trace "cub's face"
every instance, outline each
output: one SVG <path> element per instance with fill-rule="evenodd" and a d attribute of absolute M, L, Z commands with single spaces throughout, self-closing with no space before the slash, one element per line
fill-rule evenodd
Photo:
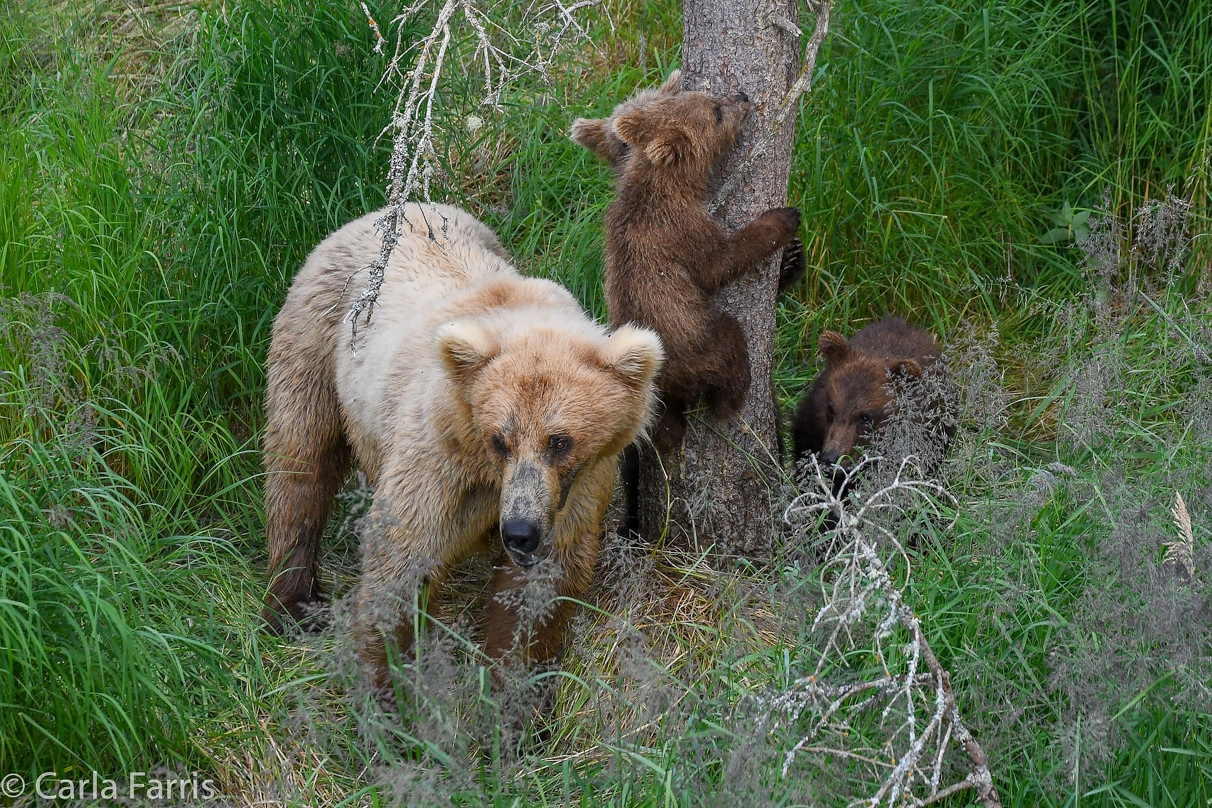
<path fill-rule="evenodd" d="M 557 522 L 570 505 L 578 508 L 575 489 L 582 475 L 602 462 L 611 462 L 636 436 L 650 418 L 653 398 L 652 381 L 664 357 L 658 337 L 648 330 L 628 326 L 597 342 L 575 339 L 553 329 L 513 337 L 503 347 L 491 333 L 470 321 L 461 321 L 439 335 L 439 345 L 459 395 L 471 413 L 470 438 L 494 470 L 500 489 L 500 533 L 504 547 L 516 564 L 529 568 L 550 554 Z"/>
<path fill-rule="evenodd" d="M 818 350 L 826 360 L 823 419 L 826 425 L 826 435 L 819 459 L 822 464 L 850 468 L 862 449 L 870 446 L 888 420 L 895 402 L 890 392 L 890 383 L 899 377 L 922 377 L 922 368 L 914 359 L 904 359 L 891 362 L 851 349 L 845 338 L 835 332 L 824 332 L 821 336 Z"/>
<path fill-rule="evenodd" d="M 730 148 L 739 134 L 750 107 L 749 99 L 742 91 L 726 97 L 713 97 L 701 92 L 680 92 L 675 95 L 658 95 L 651 101 L 615 119 L 613 126 L 615 134 L 635 151 L 640 152 L 659 170 L 670 169 L 707 171 L 721 155 Z"/>
<path fill-rule="evenodd" d="M 885 390 L 888 382 L 886 366 L 880 361 L 852 361 L 830 372 L 825 394 L 825 407 L 826 439 L 819 459 L 823 464 L 850 467 L 861 449 L 868 447 L 887 419 L 891 398 Z"/>

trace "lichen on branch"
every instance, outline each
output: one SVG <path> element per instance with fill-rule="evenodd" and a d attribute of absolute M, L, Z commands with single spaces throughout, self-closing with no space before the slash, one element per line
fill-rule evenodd
<path fill-rule="evenodd" d="M 345 314 L 355 337 L 360 324 L 368 326 L 383 283 L 386 266 L 405 228 L 423 227 L 434 242 L 443 243 L 446 223 L 433 204 L 432 181 L 441 170 L 437 156 L 439 99 L 451 61 L 462 55 L 461 70 L 482 72 L 480 106 L 498 111 L 506 94 L 522 77 L 535 76 L 550 82 L 550 68 L 555 58 L 571 43 L 589 40 L 589 33 L 580 18 L 585 9 L 600 6 L 603 0 L 580 0 L 571 4 L 557 0 L 517 7 L 503 0 L 496 0 L 482 8 L 471 0 L 415 0 L 391 21 L 396 30 L 395 45 L 379 85 L 398 86 L 392 117 L 380 136 L 391 134 L 393 145 L 387 176 L 389 208 L 375 224 L 383 236 L 380 254 L 371 264 L 358 270 L 368 272 L 367 284 Z M 414 201 L 426 202 L 435 219 L 412 223 L 405 214 L 405 204 Z M 383 53 L 387 41 L 364 2 L 362 6 L 375 39 L 374 52 Z M 434 13 L 433 22 L 426 34 L 418 39 L 409 36 L 417 19 Z M 478 128 L 469 117 L 469 128 Z"/>

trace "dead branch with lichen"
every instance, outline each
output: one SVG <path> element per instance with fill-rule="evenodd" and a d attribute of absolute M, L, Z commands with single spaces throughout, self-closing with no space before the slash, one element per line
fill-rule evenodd
<path fill-rule="evenodd" d="M 785 755 L 782 771 L 785 778 L 798 755 L 809 753 L 845 759 L 866 768 L 877 785 L 869 797 L 851 803 L 856 806 L 927 806 L 963 789 L 974 788 L 986 808 L 1001 807 L 986 753 L 962 720 L 948 673 L 932 651 L 919 618 L 904 600 L 912 568 L 904 543 L 874 515 L 902 511 L 915 504 L 929 519 L 943 521 L 941 501 L 955 507 L 957 501 L 938 483 L 922 479 L 912 458 L 903 459 L 892 478 L 871 493 L 845 493 L 864 471 L 871 474 L 882 458 L 867 456 L 845 473 L 841 486 L 812 459 L 809 491 L 795 498 L 783 514 L 787 524 L 815 529 L 823 517 L 830 521 L 828 559 L 821 569 L 820 586 L 823 602 L 814 616 L 813 630 L 824 632 L 817 665 L 810 675 L 799 678 L 763 704 L 775 718 L 772 730 L 806 721 L 809 729 Z M 858 627 L 866 623 L 879 674 L 859 681 L 833 682 L 851 668 L 849 654 L 864 647 Z M 863 712 L 878 709 L 884 743 L 869 748 L 846 740 Z M 970 765 L 966 776 L 944 785 L 946 754 L 952 740 L 963 749 Z M 890 553 L 904 565 L 905 575 L 899 586 L 883 553 Z M 899 628 L 908 634 L 908 642 L 895 650 L 888 647 Z"/>
<path fill-rule="evenodd" d="M 602 0 L 580 0 L 568 4 L 560 0 L 515 7 L 501 0 L 482 8 L 471 0 L 415 0 L 391 21 L 396 29 L 395 46 L 380 83 L 399 86 L 391 120 L 381 134 L 392 133 L 393 145 L 388 172 L 388 209 L 375 223 L 383 237 L 379 256 L 364 269 L 368 272 L 367 284 L 345 314 L 355 337 L 360 323 L 368 325 L 384 279 L 385 268 L 405 229 L 423 228 L 433 241 L 444 240 L 447 223 L 432 203 L 432 181 L 438 172 L 436 108 L 444 74 L 462 41 L 472 42 L 463 64 L 469 70 L 479 67 L 483 75 L 481 106 L 499 111 L 504 93 L 524 76 L 535 75 L 550 82 L 549 70 L 556 56 L 572 42 L 589 41 L 589 33 L 578 16 L 587 9 L 601 5 Z M 430 31 L 419 39 L 407 38 L 408 24 L 437 8 Z M 417 200 L 428 203 L 432 218 L 425 214 L 418 223 L 407 220 L 405 204 Z M 387 40 L 366 5 L 361 4 L 375 38 L 374 52 L 383 53 Z M 474 132 L 483 122 L 474 116 L 466 122 Z"/>

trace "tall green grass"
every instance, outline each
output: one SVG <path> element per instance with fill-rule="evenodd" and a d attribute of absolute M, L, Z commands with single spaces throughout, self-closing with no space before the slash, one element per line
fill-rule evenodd
<path fill-rule="evenodd" d="M 150 38 L 130 39 L 119 4 L 74 7 L 32 2 L 0 9 L 0 281 L 6 301 L 0 328 L 0 771 L 119 772 L 162 764 L 204 768 L 234 793 L 250 794 L 244 752 L 273 761 L 270 738 L 315 764 L 302 804 L 334 804 L 359 794 L 385 805 L 400 782 L 376 777 L 373 762 L 309 645 L 264 643 L 255 630 L 263 561 L 258 448 L 268 328 L 294 272 L 313 245 L 338 225 L 382 204 L 391 93 L 374 90 L 383 69 L 356 4 L 245 1 L 156 12 Z M 1212 796 L 1212 747 L 1207 710 L 1170 704 L 1167 683 L 1144 682 L 1114 709 L 1121 742 L 1074 781 L 1071 754 L 1056 734 L 1073 723 L 1077 706 L 1049 684 L 1091 587 L 1129 586 L 1106 577 L 1099 544 L 1124 520 L 1124 497 L 1107 505 L 1106 474 L 1121 470 L 1142 503 L 1212 486 L 1190 405 L 1206 367 L 1190 357 L 1172 323 L 1206 267 L 1207 152 L 1212 111 L 1212 25 L 1204 3 L 1050 0 L 875 3 L 838 6 L 814 93 L 801 110 L 790 198 L 804 211 L 810 270 L 804 285 L 780 303 L 778 382 L 788 404 L 811 375 L 816 334 L 896 310 L 947 335 L 965 319 L 1000 335 L 998 354 L 1014 396 L 1009 428 L 987 438 L 1009 477 L 1060 460 L 1079 468 L 1081 486 L 1032 510 L 1008 540 L 998 513 L 980 507 L 1026 496 L 982 465 L 956 491 L 972 512 L 942 552 L 919 560 L 912 592 L 960 692 L 961 709 L 991 749 L 1005 805 L 1199 805 Z M 471 71 L 443 101 L 449 174 L 442 194 L 482 214 L 529 271 L 558 279 L 601 316 L 601 218 L 610 198 L 610 172 L 565 137 L 573 117 L 606 112 L 634 87 L 655 83 L 679 60 L 680 9 L 656 0 L 611 6 L 616 31 L 598 19 L 599 46 L 570 56 L 554 86 L 524 86 L 475 138 L 458 123 L 473 108 Z M 729 655 L 746 630 L 740 617 L 686 630 L 678 660 L 706 659 L 699 697 L 701 746 L 688 745 L 672 729 L 604 764 L 605 739 L 576 711 L 610 686 L 562 689 L 547 763 L 524 783 L 483 773 L 483 792 L 498 804 L 664 805 L 709 803 L 729 786 L 719 762 L 692 760 L 687 749 L 730 754 L 727 733 L 714 733 L 748 689 Z M 1089 292 L 1079 249 L 1048 234 L 1110 192 L 1111 211 L 1124 216 L 1171 185 L 1196 201 L 1195 238 L 1186 274 L 1152 309 L 1131 313 L 1117 349 L 1128 361 L 1107 442 L 1081 443 L 1064 426 L 1082 396 L 1060 366 L 1083 360 L 1096 323 L 1062 351 L 1072 330 L 1056 314 Z M 803 637 L 790 636 L 745 658 L 770 679 Z M 593 680 L 598 623 L 568 667 Z M 1208 542 L 1209 506 L 1191 494 L 1199 543 Z M 295 700 L 307 702 L 324 732 L 299 731 Z M 376 19 L 391 19 L 393 7 L 374 3 Z M 1186 327 L 1208 322 L 1204 302 Z"/>
<path fill-rule="evenodd" d="M 60 11 L 32 4 L 4 11 L 4 125 L 0 135 L 0 236 L 4 294 L 17 301 L 5 311 L 0 435 L 7 498 L 5 627 L 7 667 L 0 723 L 0 768 L 13 771 L 114 769 L 210 760 L 209 733 L 218 717 L 240 712 L 248 675 L 260 669 L 250 631 L 261 584 L 254 576 L 261 536 L 257 454 L 265 334 L 295 267 L 325 233 L 383 200 L 377 176 L 386 152 L 374 150 L 385 105 L 371 98 L 381 65 L 364 49 L 358 18 L 329 8 L 303 14 L 261 6 L 227 18 L 220 9 L 185 11 L 183 30 L 160 43 L 172 70 L 151 92 L 130 101 L 128 84 L 113 75 L 119 57 L 99 58 L 114 42 L 89 33 L 105 8 Z M 59 500 L 80 517 L 59 516 Z"/>

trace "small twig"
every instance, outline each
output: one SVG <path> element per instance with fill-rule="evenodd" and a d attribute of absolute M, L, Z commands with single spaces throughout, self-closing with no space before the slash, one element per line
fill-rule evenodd
<path fill-rule="evenodd" d="M 965 779 L 937 792 L 925 800 L 916 804 L 918 808 L 922 808 L 939 802 L 957 792 L 976 786 L 970 778 Z"/>
<path fill-rule="evenodd" d="M 824 746 L 813 746 L 801 745 L 808 739 L 804 739 L 789 754 L 793 755 L 798 752 L 824 754 L 861 761 L 875 766 L 886 767 L 892 767 L 888 762 L 865 756 L 845 750 Z"/>
<path fill-rule="evenodd" d="M 798 26 L 787 17 L 781 14 L 773 13 L 768 18 L 771 24 L 798 38 L 802 37 L 802 32 Z"/>
<path fill-rule="evenodd" d="M 377 54 L 382 54 L 382 49 L 386 41 L 382 35 L 378 25 L 371 13 L 365 2 L 360 2 L 361 6 L 367 18 L 368 22 L 376 37 L 376 43 L 373 51 Z"/>

